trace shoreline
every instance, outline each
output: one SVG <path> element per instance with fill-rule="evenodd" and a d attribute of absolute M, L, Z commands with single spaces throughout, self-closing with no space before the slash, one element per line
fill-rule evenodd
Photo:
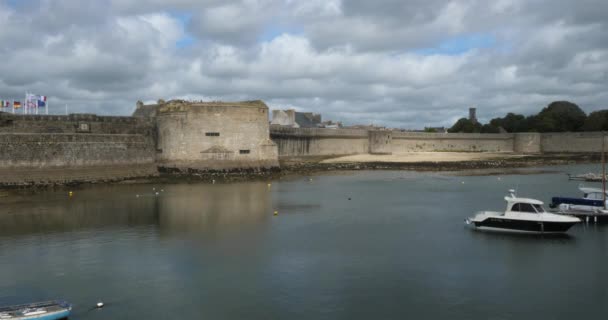
<path fill-rule="evenodd" d="M 126 177 L 122 179 L 110 179 L 87 181 L 63 181 L 42 183 L 28 182 L 21 184 L 8 184 L 0 183 L 0 190 L 28 189 L 33 190 L 39 189 L 77 187 L 87 185 L 136 184 L 211 183 L 217 182 L 221 183 L 276 180 L 285 177 L 302 176 L 343 171 L 391 170 L 398 171 L 439 172 L 459 172 L 496 169 L 495 173 L 505 172 L 506 169 L 511 169 L 574 164 L 597 163 L 601 160 L 600 154 L 548 154 L 538 155 L 488 154 L 480 159 L 478 154 L 471 154 L 469 160 L 417 161 L 402 162 L 394 161 L 368 161 L 364 162 L 342 161 L 338 158 L 322 157 L 285 159 L 280 161 L 281 167 L 275 169 L 255 170 L 251 169 L 227 171 L 191 171 L 184 173 L 169 173 L 161 172 L 157 175 L 138 177 Z M 446 156 L 442 153 L 436 153 L 432 156 Z"/>

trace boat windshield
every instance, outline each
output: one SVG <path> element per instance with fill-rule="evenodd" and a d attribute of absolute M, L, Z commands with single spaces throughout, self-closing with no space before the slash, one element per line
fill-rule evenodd
<path fill-rule="evenodd" d="M 526 203 L 516 203 L 512 205 L 511 211 L 520 212 L 536 213 L 537 212 L 533 206 L 532 204 Z"/>
<path fill-rule="evenodd" d="M 533 204 L 533 206 L 539 214 L 540 213 L 546 212 L 545 211 L 542 205 Z"/>

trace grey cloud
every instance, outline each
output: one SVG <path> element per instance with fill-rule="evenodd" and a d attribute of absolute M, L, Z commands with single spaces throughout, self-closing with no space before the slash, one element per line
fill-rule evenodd
<path fill-rule="evenodd" d="M 537 112 L 553 100 L 572 100 L 588 112 L 606 107 L 608 79 L 608 3 L 604 1 L 532 1 L 516 0 L 408 1 L 316 1 L 245 0 L 236 2 L 181 0 L 169 2 L 157 0 L 105 0 L 84 3 L 76 0 L 25 0 L 14 7 L 0 0 L 0 87 L 0 98 L 22 98 L 25 91 L 49 95 L 51 111 L 62 113 L 66 103 L 72 112 L 91 112 L 103 114 L 131 114 L 136 100 L 153 101 L 159 98 L 206 98 L 218 100 L 262 99 L 276 108 L 290 107 L 322 113 L 325 119 L 342 120 L 348 123 L 381 124 L 404 128 L 447 125 L 466 114 L 468 107 L 477 106 L 479 119 L 486 120 L 512 112 L 528 114 Z M 443 41 L 472 34 L 490 35 L 496 38 L 494 46 L 449 54 L 421 54 L 417 49 L 438 47 Z M 174 45 L 185 35 L 196 39 L 189 47 L 179 48 Z M 259 40 L 272 27 L 275 39 Z M 184 26 L 178 16 L 191 16 L 189 24 Z M 286 27 L 296 33 L 281 35 L 280 28 Z"/>

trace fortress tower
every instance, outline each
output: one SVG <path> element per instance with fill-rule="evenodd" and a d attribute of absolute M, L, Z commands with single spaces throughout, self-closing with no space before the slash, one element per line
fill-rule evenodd
<path fill-rule="evenodd" d="M 157 162 L 160 167 L 173 168 L 184 170 L 192 169 L 199 170 L 227 170 L 239 168 L 252 168 L 256 169 L 278 167 L 278 152 L 276 144 L 270 140 L 268 116 L 268 107 L 261 101 L 229 102 L 189 102 L 178 100 L 174 100 L 166 102 L 161 101 L 156 107 L 157 141 Z"/>

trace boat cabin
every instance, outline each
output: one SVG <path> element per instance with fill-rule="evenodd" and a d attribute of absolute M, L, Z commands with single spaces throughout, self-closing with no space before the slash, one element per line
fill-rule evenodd
<path fill-rule="evenodd" d="M 604 199 L 602 189 L 597 188 L 579 187 L 579 190 L 584 194 L 583 198 L 585 199 L 592 200 L 598 200 L 603 201 Z M 608 196 L 608 191 L 607 194 Z"/>
<path fill-rule="evenodd" d="M 507 202 L 507 206 L 506 211 L 509 212 L 515 212 L 536 213 L 542 213 L 546 212 L 543 206 L 543 202 L 538 200 L 526 198 L 519 198 L 515 196 L 513 191 L 510 196 L 504 197 Z"/>

